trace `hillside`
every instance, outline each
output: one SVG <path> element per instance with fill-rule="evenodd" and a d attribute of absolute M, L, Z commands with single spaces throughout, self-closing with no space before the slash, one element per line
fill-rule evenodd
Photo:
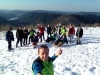
<path fill-rule="evenodd" d="M 0 16 L 6 19 L 10 19 L 18 16 L 14 14 L 2 13 L 0 13 Z"/>
<path fill-rule="evenodd" d="M 4 26 L 8 25 L 13 26 L 18 26 L 18 24 L 10 21 L 0 16 L 0 26 Z"/>
<path fill-rule="evenodd" d="M 12 10 L 14 11 L 10 11 L 9 14 L 14 14 L 18 16 L 20 16 L 30 11 L 18 10 Z"/>
<path fill-rule="evenodd" d="M 76 26 L 79 26 L 81 24 L 89 24 L 100 23 L 100 16 L 99 15 L 89 14 L 84 14 L 80 15 L 74 14 L 61 14 L 53 13 L 39 12 L 31 12 L 27 13 L 23 15 L 16 19 L 16 21 L 17 21 L 21 22 L 25 24 L 25 23 L 30 24 L 34 24 L 34 25 L 38 23 L 41 23 L 45 25 L 49 24 L 54 25 L 58 23 L 60 23 L 66 25 L 70 23 L 72 23 Z"/>
<path fill-rule="evenodd" d="M 86 25 L 98 23 L 99 25 L 100 21 L 100 13 L 98 12 L 67 12 L 51 11 L 35 10 L 28 11 L 14 10 L 15 11 L 10 11 L 6 13 L 7 12 L 1 11 L 0 10 L 1 14 L 0 14 L 3 19 L 1 20 L 0 24 L 2 25 L 12 23 L 12 25 L 17 25 L 15 26 L 22 25 L 38 25 L 36 24 L 40 23 L 44 25 L 51 24 L 49 25 L 54 25 L 58 23 L 61 23 L 63 25 L 68 25 L 70 23 L 74 24 L 76 26 L 82 25 L 86 26 Z M 5 21 L 3 20 L 4 18 L 5 20 Z M 18 19 L 13 19 L 16 18 Z M 8 22 L 10 23 L 7 23 Z"/>
<path fill-rule="evenodd" d="M 89 24 L 100 23 L 100 16 L 95 15 L 91 14 L 87 14 L 81 15 L 73 14 L 67 15 L 68 14 L 64 15 L 54 20 L 51 24 L 57 24 L 59 22 L 64 25 L 71 23 L 75 24 L 75 26 L 79 26 L 79 25 L 84 23 L 85 24 Z"/>
<path fill-rule="evenodd" d="M 40 23 L 47 24 L 54 20 L 55 19 L 63 15 L 61 14 L 50 13 L 42 12 L 44 13 L 34 12 L 30 12 L 28 13 L 27 13 L 23 15 L 16 19 L 16 21 L 22 22 L 25 23 L 35 24 Z"/>
<path fill-rule="evenodd" d="M 11 24 L 9 21 L 1 17 L 0 18 L 0 26 L 3 25 Z"/>

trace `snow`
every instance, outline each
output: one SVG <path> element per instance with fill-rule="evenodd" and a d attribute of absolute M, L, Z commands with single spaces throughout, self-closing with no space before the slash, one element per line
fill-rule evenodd
<path fill-rule="evenodd" d="M 83 37 L 80 39 L 82 40 L 82 44 L 78 45 L 76 45 L 76 36 L 74 36 L 74 40 L 75 42 L 71 44 L 64 44 L 62 47 L 63 53 L 53 62 L 54 66 L 54 75 L 100 75 L 100 43 L 100 28 L 98 27 L 94 28 L 92 27 L 85 28 L 87 27 L 85 27 L 83 28 L 84 32 Z M 4 32 L 0 32 L 0 75 L 32 75 L 32 69 L 31 71 L 32 64 L 35 58 L 37 58 L 38 54 L 37 53 L 37 47 L 35 50 L 31 44 L 28 45 L 23 47 L 20 47 L 20 44 L 18 48 L 15 47 L 16 41 L 16 36 L 14 42 L 12 42 L 12 46 L 14 49 L 13 51 L 9 52 L 7 48 L 8 43 L 5 40 L 5 32 L 3 31 Z M 47 44 L 50 50 L 50 54 L 48 55 L 52 56 L 59 48 L 60 47 L 53 47 L 51 43 L 47 43 L 44 42 L 40 43 L 39 42 L 38 46 L 42 44 Z M 17 30 L 13 30 L 14 36 L 16 31 Z M 45 35 L 46 37 L 46 32 Z M 76 28 L 75 29 L 76 31 Z"/>

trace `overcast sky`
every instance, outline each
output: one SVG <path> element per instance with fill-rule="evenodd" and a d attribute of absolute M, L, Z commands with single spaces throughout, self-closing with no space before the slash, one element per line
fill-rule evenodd
<path fill-rule="evenodd" d="M 100 0 L 0 0 L 0 9 L 16 10 L 46 10 L 61 11 L 76 11 L 91 12 L 100 12 Z"/>

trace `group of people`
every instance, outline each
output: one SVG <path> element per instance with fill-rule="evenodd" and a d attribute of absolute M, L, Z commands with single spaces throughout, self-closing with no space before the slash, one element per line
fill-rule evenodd
<path fill-rule="evenodd" d="M 62 49 L 61 48 L 52 57 L 49 57 L 49 49 L 47 45 L 44 45 L 45 44 L 42 45 L 38 48 L 38 57 L 33 61 L 33 63 L 32 63 L 32 73 L 33 73 L 33 75 L 54 75 L 54 67 L 53 67 L 53 62 L 58 56 L 62 54 Z M 83 36 L 83 29 L 80 27 L 78 27 L 76 32 L 76 36 L 77 36 L 77 44 L 80 44 L 80 38 Z M 71 26 L 69 30 L 70 32 L 69 32 L 70 34 L 69 34 L 69 37 L 70 37 L 70 42 L 72 42 L 73 36 L 74 36 L 75 32 L 74 28 Z M 47 38 L 48 38 L 49 34 L 50 34 L 51 37 L 51 34 L 50 34 L 52 32 L 48 33 Z M 49 24 L 47 29 L 49 28 L 51 30 L 51 28 L 49 28 Z M 65 34 L 61 36 L 65 37 Z M 62 30 L 64 32 L 64 30 Z M 63 27 L 63 28 L 65 28 Z M 54 39 L 53 40 L 54 41 Z M 61 31 L 61 30 L 60 30 Z M 59 33 L 60 34 L 60 33 Z M 68 43 L 68 42 L 67 42 Z"/>
<path fill-rule="evenodd" d="M 33 47 L 36 48 L 36 47 L 38 43 L 38 42 L 42 42 L 43 40 L 47 42 L 48 44 L 49 42 L 53 43 L 54 46 L 60 46 L 64 44 L 64 43 L 68 44 L 69 43 L 73 43 L 73 39 L 74 35 L 78 36 L 77 37 L 77 44 L 81 44 L 80 38 L 83 36 L 83 29 L 80 27 L 77 28 L 76 34 L 75 34 L 75 30 L 72 24 L 71 23 L 69 29 L 67 29 L 64 25 L 60 26 L 62 25 L 59 25 L 52 27 L 48 24 L 49 25 L 45 28 L 41 25 L 38 24 L 37 27 L 38 31 L 34 30 L 31 26 L 29 30 L 25 27 L 19 26 L 16 32 L 16 37 L 17 39 L 16 44 L 16 48 L 18 47 L 19 41 L 20 43 L 21 48 L 24 44 L 24 46 L 28 44 L 32 43 Z M 13 28 L 11 28 L 7 31 L 6 35 L 6 39 L 8 42 L 8 50 L 12 50 L 11 43 L 13 40 L 14 42 L 14 38 L 13 31 L 12 33 Z M 44 36 L 44 33 L 47 32 L 47 37 Z M 67 39 L 69 36 L 69 40 Z"/>
<path fill-rule="evenodd" d="M 41 45 L 38 49 L 38 57 L 33 61 L 32 66 L 32 71 L 33 75 L 54 75 L 54 71 L 53 62 L 58 56 L 62 54 L 62 49 L 61 48 L 51 57 L 49 57 L 49 50 L 48 46 L 43 44 L 44 45 Z M 64 26 L 61 28 L 60 27 L 58 31 L 60 32 L 56 32 L 55 33 L 56 29 L 55 30 L 56 27 L 53 28 L 53 29 L 54 30 L 52 34 L 52 30 L 52 29 L 48 24 L 47 31 L 47 39 L 49 39 L 50 41 L 50 36 L 52 39 L 51 40 L 53 41 L 56 39 L 54 38 L 53 37 L 55 37 L 56 37 L 57 33 L 58 33 L 58 38 L 55 43 L 59 42 L 58 41 L 59 39 L 61 43 L 61 41 L 65 42 L 65 40 L 67 44 L 68 42 L 66 36 L 66 32 L 67 34 L 66 29 Z M 83 35 L 83 29 L 80 27 L 79 26 L 76 32 L 77 40 L 77 44 L 80 44 L 80 39 Z M 68 33 L 69 38 L 70 36 L 70 42 L 74 42 L 72 41 L 73 39 L 74 34 L 75 36 L 75 31 L 73 27 L 71 25 Z M 48 40 L 45 41 L 49 42 Z M 61 38 L 60 36 L 61 34 Z M 52 38 L 52 36 L 53 35 L 53 36 Z"/>
<path fill-rule="evenodd" d="M 42 42 L 42 41 L 44 38 L 44 32 L 45 28 L 39 25 L 37 26 L 39 27 L 37 27 L 39 31 L 37 33 L 36 30 L 35 30 L 31 27 L 30 26 L 29 30 L 25 27 L 19 26 L 17 30 L 16 31 L 16 39 L 17 37 L 16 46 L 17 49 L 19 43 L 20 41 L 20 45 L 21 47 L 26 45 L 32 43 L 32 44 L 34 47 L 35 48 L 40 38 L 40 42 Z M 12 33 L 13 28 L 10 28 L 6 33 L 6 40 L 8 43 L 8 50 L 10 51 L 14 48 L 10 47 L 13 45 L 11 44 L 13 40 L 14 42 L 14 36 L 13 31 Z M 43 39 L 42 38 L 43 36 Z"/>
<path fill-rule="evenodd" d="M 83 29 L 80 27 L 77 28 L 76 34 L 75 34 L 75 30 L 73 26 L 71 24 L 69 30 L 66 30 L 68 29 L 64 26 L 57 26 L 51 27 L 48 25 L 46 29 L 41 25 L 38 24 L 37 29 L 38 27 L 38 31 L 36 32 L 31 26 L 29 30 L 27 29 L 25 28 L 27 27 L 22 28 L 22 26 L 19 26 L 19 27 L 16 32 L 16 39 L 17 37 L 16 47 L 18 47 L 18 43 L 20 42 L 20 46 L 26 45 L 31 43 L 29 42 L 32 42 L 32 46 L 33 44 L 35 48 L 36 46 L 39 41 L 39 38 L 41 43 L 44 40 L 49 43 L 49 42 L 53 42 L 53 44 L 59 46 L 65 43 L 69 44 L 67 43 L 71 42 L 69 43 L 73 43 L 73 39 L 74 35 L 78 36 L 77 37 L 77 44 L 78 44 L 82 43 L 80 41 L 80 39 L 83 35 Z M 42 45 L 38 47 L 38 57 L 33 61 L 32 66 L 32 71 L 33 75 L 54 75 L 53 62 L 58 56 L 62 54 L 62 50 L 61 48 L 51 57 L 49 57 L 49 49 L 47 45 L 43 44 Z M 8 42 L 8 50 L 12 50 L 11 43 L 13 40 L 14 42 L 14 38 L 13 31 L 12 33 L 13 28 L 11 28 L 7 31 L 6 35 L 6 39 Z M 45 30 L 47 33 L 47 39 L 45 39 L 44 32 Z M 67 37 L 71 38 L 70 39 L 69 42 L 68 42 Z M 28 43 L 27 41 L 28 39 Z"/>
<path fill-rule="evenodd" d="M 52 28 L 48 25 L 47 30 L 47 37 L 46 42 L 51 42 L 49 41 L 54 42 L 54 46 L 60 46 L 64 44 L 65 43 L 69 44 L 67 43 L 73 43 L 74 42 L 73 39 L 74 35 L 76 35 L 77 39 L 77 43 L 75 44 L 81 44 L 80 38 L 83 36 L 83 29 L 80 27 L 78 27 L 76 33 L 75 32 L 75 31 L 74 27 L 71 23 L 69 29 L 68 29 L 63 25 L 64 26 L 60 26 L 58 25 Z M 66 39 L 69 37 L 69 40 Z"/>

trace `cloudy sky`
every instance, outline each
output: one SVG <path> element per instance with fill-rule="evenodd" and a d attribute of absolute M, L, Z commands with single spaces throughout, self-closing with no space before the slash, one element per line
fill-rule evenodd
<path fill-rule="evenodd" d="M 46 10 L 61 11 L 78 11 L 93 12 L 100 12 L 100 0 L 0 0 L 0 9 L 4 9 L 15 10 Z"/>

